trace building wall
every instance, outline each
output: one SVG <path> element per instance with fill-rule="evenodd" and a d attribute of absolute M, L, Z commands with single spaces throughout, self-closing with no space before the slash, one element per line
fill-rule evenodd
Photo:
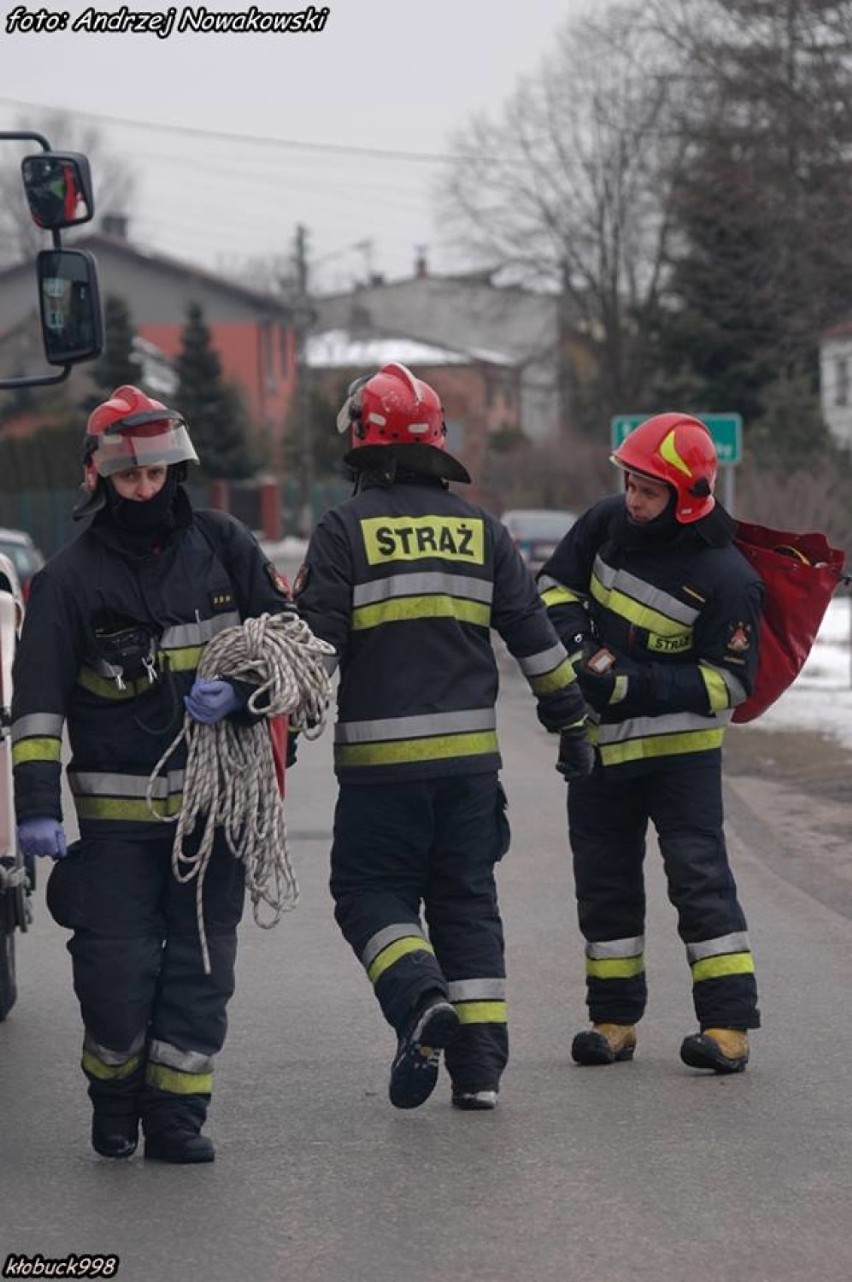
<path fill-rule="evenodd" d="M 220 359 L 225 379 L 238 385 L 258 435 L 269 448 L 272 464 L 278 463 L 285 432 L 285 425 L 295 391 L 296 376 L 293 334 L 289 326 L 273 322 L 252 322 L 237 324 L 208 322 L 213 345 Z M 173 361 L 179 354 L 184 323 L 177 324 L 145 324 L 138 326 L 140 334 L 161 349 Z"/>

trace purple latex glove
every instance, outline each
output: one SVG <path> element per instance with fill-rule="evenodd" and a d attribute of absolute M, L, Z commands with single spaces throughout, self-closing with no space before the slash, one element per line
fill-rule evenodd
<path fill-rule="evenodd" d="M 187 711 L 195 721 L 209 725 L 217 723 L 226 716 L 244 707 L 245 699 L 230 682 L 223 680 L 196 679 L 188 695 L 183 698 Z"/>
<path fill-rule="evenodd" d="M 28 857 L 47 856 L 57 859 L 65 858 L 67 851 L 66 838 L 62 824 L 54 818 L 42 817 L 34 817 L 23 820 L 18 827 L 18 841 L 22 853 Z"/>

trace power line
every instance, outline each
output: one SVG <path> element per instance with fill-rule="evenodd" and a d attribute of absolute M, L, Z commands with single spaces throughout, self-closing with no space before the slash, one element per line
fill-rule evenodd
<path fill-rule="evenodd" d="M 464 158 L 445 154 L 416 152 L 328 143 L 311 143 L 299 140 L 273 138 L 268 136 L 227 132 L 172 124 L 147 122 L 85 111 L 74 107 L 40 104 L 0 96 L 0 103 L 33 111 L 64 113 L 115 127 L 123 127 L 155 131 L 222 142 L 248 143 L 276 148 L 366 157 L 384 160 L 406 161 L 414 163 L 445 163 Z"/>

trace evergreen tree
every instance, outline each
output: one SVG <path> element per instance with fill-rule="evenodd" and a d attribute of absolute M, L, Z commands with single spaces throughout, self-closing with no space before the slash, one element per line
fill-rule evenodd
<path fill-rule="evenodd" d="M 107 295 L 104 309 L 104 351 L 91 369 L 91 378 L 96 392 L 84 400 L 83 407 L 88 412 L 107 397 L 118 387 L 126 384 L 139 385 L 143 374 L 141 363 L 134 353 L 133 344 L 135 334 L 127 304 L 124 299 L 114 295 Z"/>
<path fill-rule="evenodd" d="M 843 33 L 852 17 L 850 0 L 789 0 L 771 5 L 759 0 L 718 0 L 694 6 L 692 22 L 674 30 L 679 47 L 685 51 L 694 111 L 682 124 L 690 140 L 689 162 L 679 174 L 673 203 L 674 241 L 679 248 L 672 265 L 668 311 L 660 323 L 660 356 L 664 374 L 658 399 L 683 404 L 677 390 L 689 388 L 689 404 L 700 410 L 740 410 L 749 425 L 762 418 L 774 428 L 761 440 L 774 458 L 797 453 L 802 440 L 791 415 L 778 414 L 778 391 L 795 389 L 798 407 L 803 410 L 816 385 L 817 346 L 820 330 L 847 314 L 852 290 L 852 237 L 849 232 L 852 63 Z M 825 438 L 812 408 L 807 414 L 814 449 L 821 449 Z M 656 0 L 674 24 L 675 5 Z M 791 432 L 789 451 L 774 435 Z"/>
<path fill-rule="evenodd" d="M 204 320 L 202 308 L 198 303 L 191 303 L 187 312 L 187 322 L 182 334 L 182 347 L 176 365 L 179 381 L 175 402 L 187 420 L 203 471 L 208 476 L 229 479 L 241 479 L 250 476 L 254 470 L 247 442 L 245 413 L 236 390 L 223 382 L 221 363 L 212 345 L 210 331 Z"/>

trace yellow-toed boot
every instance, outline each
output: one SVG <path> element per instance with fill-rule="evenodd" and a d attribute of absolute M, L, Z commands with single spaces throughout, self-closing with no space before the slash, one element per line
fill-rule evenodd
<path fill-rule="evenodd" d="M 749 1059 L 748 1036 L 746 1030 L 729 1028 L 709 1028 L 685 1038 L 681 1046 L 680 1055 L 682 1061 L 690 1067 L 708 1069 L 718 1074 L 729 1074 L 743 1072 Z"/>
<path fill-rule="evenodd" d="M 591 1029 L 580 1032 L 574 1038 L 571 1049 L 572 1056 L 576 1063 L 583 1065 L 598 1065 L 611 1064 L 618 1061 L 627 1061 L 633 1058 L 636 1045 L 635 1025 L 624 1025 L 612 1023 L 593 1024 Z"/>

